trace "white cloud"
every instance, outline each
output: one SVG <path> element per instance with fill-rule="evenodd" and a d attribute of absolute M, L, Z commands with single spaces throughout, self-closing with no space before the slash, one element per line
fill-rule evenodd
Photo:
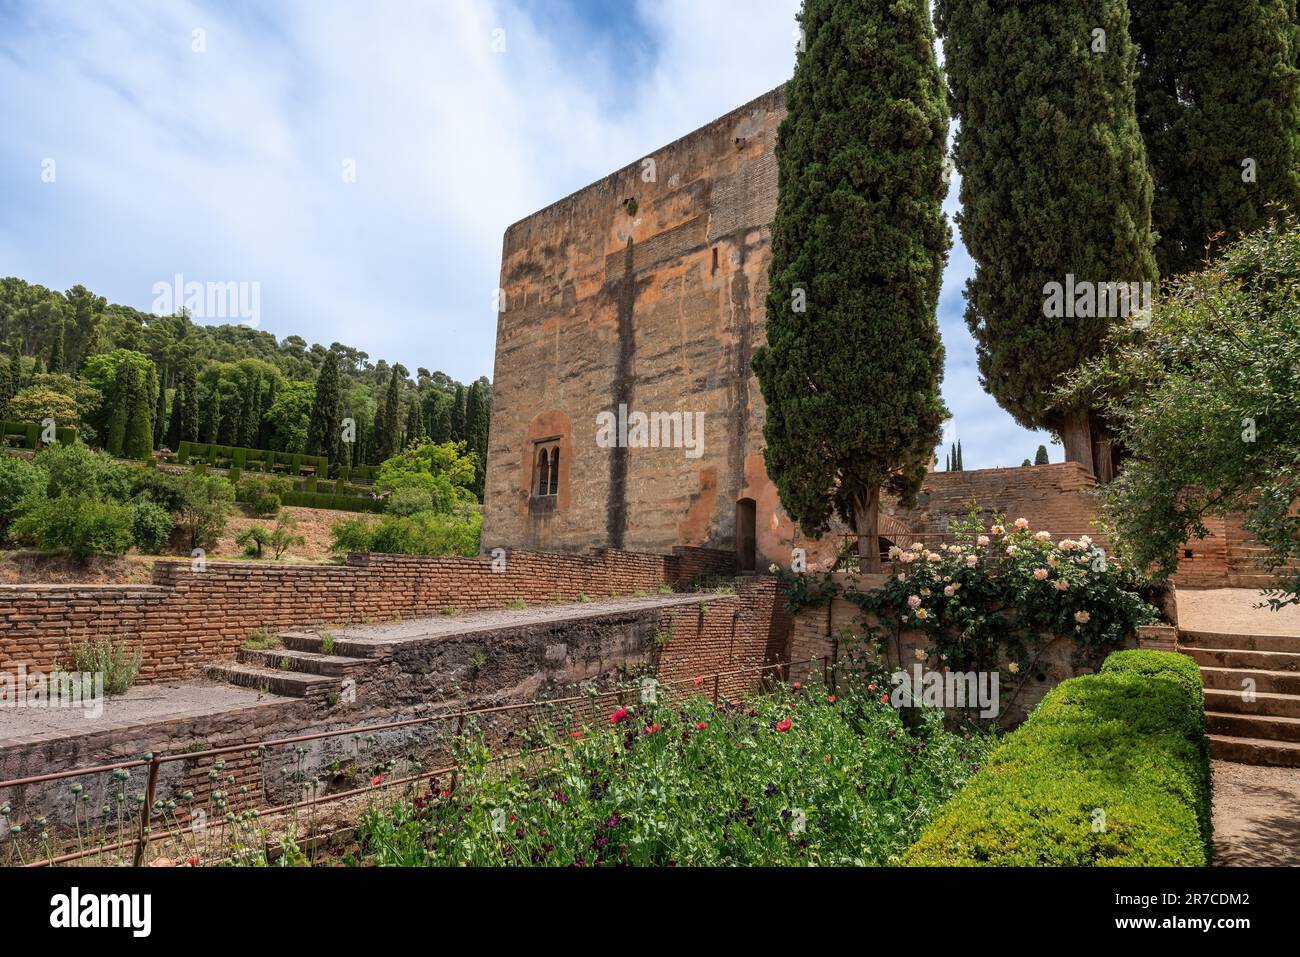
<path fill-rule="evenodd" d="M 792 74 L 797 0 L 636 0 L 636 20 L 648 33 L 645 44 L 614 43 L 573 20 L 542 20 L 555 9 L 527 0 L 452 0 L 364 5 L 337 0 L 308 0 L 235 8 L 183 0 L 102 0 L 95 3 L 8 7 L 0 15 L 0 106 L 7 121 L 0 156 L 6 215 L 0 222 L 0 271 L 62 289 L 79 282 L 114 301 L 149 309 L 152 283 L 183 273 L 187 279 L 261 282 L 263 329 L 327 344 L 336 339 L 409 367 L 440 368 L 464 381 L 491 372 L 495 327 L 490 297 L 497 283 L 502 235 L 509 224 L 775 87 Z M 946 391 L 969 466 L 1017 463 L 1037 445 L 977 387 L 972 344 L 961 320 L 961 289 L 970 261 L 957 246 L 945 282 L 940 316 L 949 358 Z M 49 156 L 58 162 L 56 184 L 40 182 L 40 162 Z M 343 160 L 356 160 L 357 182 L 342 182 Z M 205 30 L 206 52 L 192 51 L 195 29 Z M 497 28 L 504 30 L 505 53 L 491 47 Z M 998 460 L 1012 444 L 1015 462 Z"/>

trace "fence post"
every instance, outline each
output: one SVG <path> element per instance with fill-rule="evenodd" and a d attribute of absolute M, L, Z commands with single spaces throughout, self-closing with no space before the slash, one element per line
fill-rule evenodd
<path fill-rule="evenodd" d="M 151 821 L 151 812 L 155 797 L 158 768 L 157 756 L 151 752 L 148 756 L 149 762 L 145 798 L 141 812 L 140 831 L 133 861 L 133 867 L 143 867 Z"/>

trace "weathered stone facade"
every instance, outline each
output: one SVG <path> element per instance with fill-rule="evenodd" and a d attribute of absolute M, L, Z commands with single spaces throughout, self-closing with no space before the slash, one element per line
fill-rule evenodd
<path fill-rule="evenodd" d="M 749 360 L 763 339 L 771 224 L 778 194 L 774 145 L 784 110 L 784 88 L 779 88 L 509 228 L 504 243 L 483 544 L 547 549 L 584 549 L 595 545 L 660 552 L 680 544 L 739 550 L 743 560 L 788 562 L 796 529 L 783 514 L 762 460 L 763 403 Z M 597 442 L 598 414 L 617 413 L 621 405 L 631 413 L 703 414 L 702 450 L 695 458 L 679 447 L 603 447 Z M 539 450 L 558 448 L 555 490 L 538 479 Z"/>

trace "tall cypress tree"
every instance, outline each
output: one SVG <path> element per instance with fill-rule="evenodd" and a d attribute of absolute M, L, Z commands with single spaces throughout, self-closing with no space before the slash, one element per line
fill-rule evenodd
<path fill-rule="evenodd" d="M 326 455 L 332 463 L 336 457 L 341 415 L 341 395 L 337 352 L 330 351 L 326 355 L 316 381 L 316 390 L 308 426 L 306 452 L 312 455 Z"/>
<path fill-rule="evenodd" d="M 221 432 L 223 425 L 222 398 L 219 382 L 215 382 L 208 394 L 202 434 L 202 441 L 211 444 L 221 444 Z"/>
<path fill-rule="evenodd" d="M 401 429 L 404 424 L 400 417 L 402 381 L 396 366 L 392 371 L 380 410 L 376 417 L 375 446 L 375 455 L 380 463 L 392 457 L 400 450 Z"/>
<path fill-rule="evenodd" d="M 462 441 L 466 439 L 467 418 L 466 413 L 466 390 L 463 385 L 458 384 L 453 395 L 450 413 L 450 436 L 452 441 Z"/>
<path fill-rule="evenodd" d="M 166 382 L 167 376 L 164 370 L 160 370 L 157 392 L 157 400 L 153 420 L 154 424 L 153 449 L 161 448 L 164 444 L 167 431 L 167 413 Z"/>
<path fill-rule="evenodd" d="M 49 364 L 49 371 L 55 373 L 62 372 L 64 367 L 64 352 L 65 342 L 64 323 L 60 320 L 57 325 L 51 346 Z"/>
<path fill-rule="evenodd" d="M 10 363 L 6 362 L 0 362 L 0 416 L 5 415 L 5 410 L 9 401 L 17 392 Z"/>
<path fill-rule="evenodd" d="M 135 387 L 132 393 L 128 414 L 126 435 L 123 450 L 125 457 L 135 459 L 147 459 L 153 447 L 155 397 L 157 389 L 157 375 L 151 365 L 147 372 L 143 374 L 137 371 L 135 377 Z"/>
<path fill-rule="evenodd" d="M 1129 0 L 1131 36 L 1138 46 L 1137 113 L 1155 178 L 1153 224 L 1160 236 L 1156 254 L 1162 275 L 1194 271 L 1204 259 L 1209 237 L 1224 233 L 1215 248 L 1222 249 L 1232 239 L 1263 224 L 1268 216 L 1267 203 L 1280 202 L 1300 210 L 1300 29 L 1297 25 L 1295 0 Z"/>
<path fill-rule="evenodd" d="M 199 441 L 200 429 L 201 405 L 198 381 L 198 373 L 196 365 L 192 363 L 186 368 L 184 383 L 185 395 L 183 404 L 181 408 L 180 431 L 180 440 L 195 442 Z"/>
<path fill-rule="evenodd" d="M 24 384 L 22 356 L 19 345 L 15 343 L 12 350 L 9 368 L 11 385 L 14 394 L 21 390 Z"/>
<path fill-rule="evenodd" d="M 879 571 L 878 511 L 882 487 L 913 500 L 947 415 L 940 393 L 943 351 L 935 315 L 941 277 L 951 239 L 942 210 L 948 120 L 942 76 L 936 62 L 927 0 L 805 0 L 800 16 L 805 44 L 787 91 L 788 114 L 780 127 L 776 151 L 779 185 L 767 303 L 767 343 L 752 360 L 766 404 L 765 461 L 785 510 L 807 534 L 820 535 L 837 512 L 856 529 L 862 569 Z"/>
<path fill-rule="evenodd" d="M 1154 282 L 1157 278 L 1150 221 L 1152 186 L 1135 110 L 1135 49 L 1128 35 L 1126 4 L 1112 0 L 1073 0 L 1069 3 L 989 3 L 985 0 L 935 0 L 952 103 L 961 125 L 955 141 L 956 165 L 961 174 L 960 233 L 977 266 L 966 288 L 966 321 L 975 339 L 982 384 L 1023 427 L 1049 427 L 1063 436 L 1067 458 L 1094 468 L 1094 416 L 1088 407 L 1061 408 L 1052 393 L 1062 376 L 1096 353 L 1116 316 L 1051 317 L 1047 305 L 1049 283 L 1068 284 L 1067 276 L 1091 284 Z M 1106 448 L 1104 433 L 1097 427 L 1098 447 Z"/>
<path fill-rule="evenodd" d="M 110 415 L 108 421 L 104 447 L 105 451 L 112 456 L 122 457 L 126 449 L 128 428 L 138 393 L 142 386 L 138 367 L 133 362 L 123 361 L 118 366 L 115 373 Z"/>
<path fill-rule="evenodd" d="M 1034 463 L 1036 465 L 1045 465 L 1051 463 L 1045 445 L 1040 444 L 1036 453 Z"/>
<path fill-rule="evenodd" d="M 483 386 L 476 380 L 466 392 L 466 439 L 468 450 L 474 452 L 477 457 L 476 475 L 474 490 L 481 498 L 485 478 L 489 412 Z"/>
<path fill-rule="evenodd" d="M 177 379 L 176 389 L 173 397 L 171 413 L 165 438 L 164 445 L 174 451 L 178 449 L 182 434 L 182 421 L 186 404 L 187 377 L 183 375 Z"/>

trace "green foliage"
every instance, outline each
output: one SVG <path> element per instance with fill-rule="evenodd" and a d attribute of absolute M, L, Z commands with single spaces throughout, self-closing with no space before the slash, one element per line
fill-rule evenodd
<path fill-rule="evenodd" d="M 84 640 L 75 647 L 72 654 L 73 670 L 83 673 L 103 675 L 103 688 L 106 695 L 119 695 L 126 692 L 138 674 L 142 661 L 142 649 L 138 648 L 133 652 L 129 649 L 125 640 L 118 641 L 105 637 Z"/>
<path fill-rule="evenodd" d="M 1300 432 L 1295 425 L 1300 396 L 1300 225 L 1295 219 L 1253 233 L 1232 246 L 1206 270 L 1181 278 L 1155 306 L 1148 330 L 1116 333 L 1109 344 L 1109 355 L 1086 366 L 1070 383 L 1071 392 L 1103 404 L 1127 453 L 1119 477 L 1102 491 L 1103 514 L 1113 527 L 1118 548 L 1139 566 L 1163 575 L 1174 573 L 1186 540 L 1206 536 L 1205 517 L 1243 512 L 1249 529 L 1268 550 L 1266 565 L 1274 574 L 1279 604 L 1300 601 L 1300 520 L 1291 507 L 1300 496 Z"/>
<path fill-rule="evenodd" d="M 619 709 L 614 703 L 572 717 L 561 741 L 546 727 L 527 733 L 528 742 L 552 748 L 539 762 L 495 765 L 486 746 L 471 732 L 459 751 L 461 766 L 453 791 L 436 781 L 418 801 L 367 814 L 358 833 L 365 857 L 380 866 L 553 866 L 584 865 L 685 866 L 880 865 L 895 862 L 938 807 L 966 780 L 988 751 L 988 739 L 945 732 L 940 713 L 927 713 L 917 728 L 908 730 L 893 709 L 868 696 L 843 691 L 832 701 L 824 691 L 785 689 L 718 707 L 700 696 L 671 701 L 661 690 L 659 703 Z M 508 828 L 493 827 L 504 814 Z"/>
<path fill-rule="evenodd" d="M 914 865 L 1083 866 L 1203 866 L 1208 863 L 1210 827 L 1210 773 L 1200 697 L 1200 677 L 1194 662 L 1174 653 L 1147 652 L 1108 659 L 1101 674 L 1071 679 L 1049 692 L 1029 720 L 992 754 L 983 770 L 947 805 L 903 859 Z"/>
<path fill-rule="evenodd" d="M 326 456 L 331 460 L 335 459 L 342 422 L 338 358 L 337 352 L 330 351 L 325 357 L 316 381 L 314 397 L 308 427 L 305 449 L 308 454 Z"/>
<path fill-rule="evenodd" d="M 461 555 L 470 557 L 478 554 L 482 524 L 482 513 L 474 511 L 467 515 L 420 512 L 410 516 L 389 515 L 378 521 L 362 519 L 346 520 L 335 525 L 332 530 L 331 552 L 371 552 L 416 555 Z"/>
<path fill-rule="evenodd" d="M 1045 465 L 1050 464 L 1048 452 L 1045 446 L 1040 444 L 1036 452 L 1034 462 L 1035 465 Z"/>
<path fill-rule="evenodd" d="M 45 496 L 52 499 L 66 494 L 83 495 L 123 502 L 130 498 L 132 486 L 138 475 L 137 471 L 103 454 L 94 452 L 81 444 L 60 444 L 45 448 L 35 455 L 33 462 L 46 474 Z"/>
<path fill-rule="evenodd" d="M 293 381 L 286 384 L 279 390 L 267 414 L 267 420 L 273 428 L 275 437 L 272 447 L 278 451 L 302 452 L 306 449 L 308 427 L 310 423 L 311 410 L 315 401 L 315 389 L 310 382 Z"/>
<path fill-rule="evenodd" d="M 936 0 L 936 17 L 944 45 L 950 99 L 960 123 L 953 150 L 961 178 L 959 223 L 964 243 L 975 262 L 975 275 L 966 285 L 966 321 L 976 341 L 982 384 L 1022 426 L 1062 429 L 1069 418 L 1086 426 L 1086 412 L 1053 406 L 1051 388 L 1061 376 L 1095 353 L 1115 318 L 1048 318 L 1044 308 L 1046 284 L 1066 282 L 1067 273 L 1086 283 L 1153 282 L 1157 279 L 1150 214 L 1152 185 L 1134 106 L 1135 49 L 1128 36 L 1126 4 L 1097 0 L 1001 7 L 979 0 Z M 1105 30 L 1106 52 L 1094 52 L 1094 30 Z"/>
<path fill-rule="evenodd" d="M 292 514 L 285 513 L 280 515 L 275 528 L 267 542 L 272 548 L 274 559 L 281 560 L 288 549 L 305 544 L 305 538 L 295 532 L 297 521 Z"/>
<path fill-rule="evenodd" d="M 260 525 L 253 525 L 238 535 L 235 540 L 237 544 L 245 549 L 245 555 L 249 557 L 262 558 L 264 547 L 270 543 L 272 533 Z"/>
<path fill-rule="evenodd" d="M 471 491 L 476 480 L 477 456 L 462 442 L 448 442 L 440 444 L 429 443 L 412 447 L 384 461 L 380 467 L 375 480 L 377 487 L 393 491 L 410 488 L 417 488 L 428 492 L 435 497 L 435 510 L 449 512 L 458 500 L 456 490 Z"/>
<path fill-rule="evenodd" d="M 939 392 L 944 356 L 934 312 L 951 237 L 942 209 L 948 119 L 942 77 L 934 56 L 933 35 L 926 0 L 903 0 L 889 5 L 863 0 L 806 0 L 800 18 L 806 41 L 787 91 L 788 115 L 781 125 L 776 149 L 780 195 L 772 231 L 773 252 L 767 298 L 767 343 L 752 360 L 766 404 L 764 460 L 786 511 L 808 535 L 823 532 L 836 512 L 863 532 L 872 531 L 882 485 L 908 498 L 918 489 L 947 413 Z"/>
<path fill-rule="evenodd" d="M 292 491 L 292 483 L 287 479 L 275 477 L 261 479 L 245 476 L 237 483 L 237 500 L 248 505 L 255 514 L 266 517 L 273 517 L 279 513 L 285 495 Z"/>
<path fill-rule="evenodd" d="M 39 423 L 49 417 L 62 426 L 78 422 L 78 407 L 75 399 L 65 394 L 45 387 L 32 385 L 21 390 L 8 402 L 6 414 L 11 418 L 20 421 Z"/>
<path fill-rule="evenodd" d="M 1222 232 L 1227 242 L 1263 226 L 1269 216 L 1268 203 L 1282 203 L 1300 211 L 1300 34 L 1294 0 L 1262 0 L 1245 4 L 1232 0 L 1198 0 L 1193 4 L 1174 0 L 1129 0 L 1131 35 L 1138 46 L 1137 111 L 1156 183 L 1152 223 L 1161 235 L 1156 251 L 1162 274 L 1189 272 L 1203 264 L 1209 239 Z"/>
<path fill-rule="evenodd" d="M 410 486 L 398 489 L 389 496 L 386 503 L 385 511 L 390 514 L 401 516 L 408 516 L 419 512 L 430 511 L 434 510 L 435 500 L 434 494 L 428 489 Z"/>
<path fill-rule="evenodd" d="M 234 499 L 234 489 L 224 478 L 198 475 L 187 475 L 182 477 L 184 484 L 184 494 L 181 506 L 173 515 L 177 527 L 182 533 L 189 548 L 211 548 L 224 530 Z"/>
<path fill-rule="evenodd" d="M 131 531 L 133 543 L 140 552 L 148 554 L 157 554 L 162 552 L 172 533 L 174 525 L 168 511 L 148 498 L 143 498 L 133 504 Z"/>
<path fill-rule="evenodd" d="M 44 472 L 27 460 L 8 456 L 0 456 L 0 544 L 8 536 L 10 524 L 22 512 L 25 500 L 34 495 L 39 495 L 45 487 L 46 479 Z"/>
<path fill-rule="evenodd" d="M 132 545 L 133 509 L 128 505 L 97 499 L 85 494 L 72 493 L 29 501 L 29 505 L 11 526 L 11 534 L 21 541 L 30 543 L 43 550 L 69 553 L 81 559 L 97 554 L 121 555 Z"/>

